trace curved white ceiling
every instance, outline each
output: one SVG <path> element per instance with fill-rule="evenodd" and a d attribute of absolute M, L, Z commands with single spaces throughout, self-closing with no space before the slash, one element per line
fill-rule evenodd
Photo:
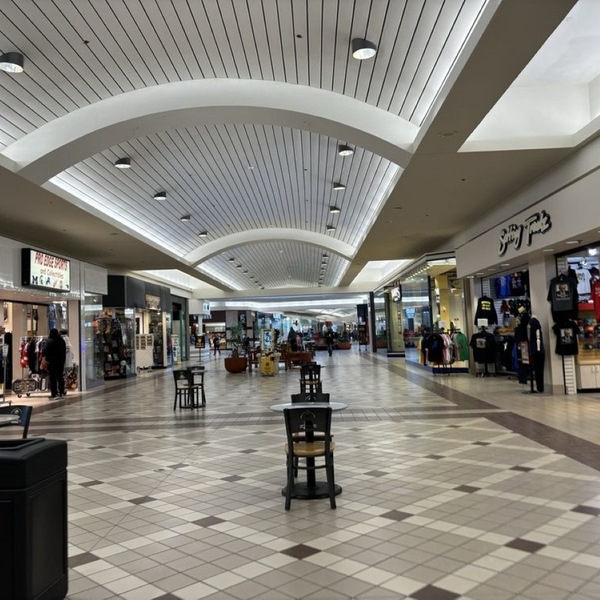
<path fill-rule="evenodd" d="M 354 256 L 356 249 L 351 245 L 327 235 L 310 231 L 304 231 L 297 229 L 285 228 L 268 228 L 249 230 L 237 233 L 217 239 L 196 249 L 185 257 L 188 262 L 195 266 L 217 255 L 247 244 L 266 241 L 287 241 L 298 242 L 334 252 L 349 260 Z"/>
<path fill-rule="evenodd" d="M 369 150 L 401 166 L 406 166 L 410 156 L 410 148 L 418 130 L 416 126 L 388 112 L 351 98 L 325 90 L 279 82 L 223 79 L 169 83 L 121 94 L 79 109 L 44 125 L 7 147 L 2 154 L 16 163 L 19 174 L 40 185 L 67 168 L 104 149 L 131 139 L 166 130 L 212 123 L 262 123 L 304 129 L 345 140 Z"/>

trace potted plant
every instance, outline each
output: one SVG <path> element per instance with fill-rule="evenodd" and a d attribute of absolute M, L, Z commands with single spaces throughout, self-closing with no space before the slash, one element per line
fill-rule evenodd
<path fill-rule="evenodd" d="M 338 340 L 337 348 L 340 350 L 347 350 L 351 349 L 352 344 L 347 330 L 344 330 L 340 336 Z"/>
<path fill-rule="evenodd" d="M 231 328 L 231 336 L 228 340 L 231 347 L 231 356 L 225 358 L 224 363 L 226 370 L 231 373 L 240 373 L 245 371 L 247 366 L 247 356 L 240 356 L 240 348 L 243 342 L 243 325 L 239 322 L 238 325 Z"/>

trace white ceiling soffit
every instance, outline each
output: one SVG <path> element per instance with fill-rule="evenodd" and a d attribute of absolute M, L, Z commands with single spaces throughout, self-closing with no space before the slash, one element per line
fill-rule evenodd
<path fill-rule="evenodd" d="M 188 291 L 197 291 L 207 293 L 213 293 L 218 291 L 218 289 L 206 283 L 199 279 L 193 277 L 176 269 L 163 269 L 159 270 L 154 270 L 134 271 L 134 273 L 146 278 L 153 279 L 167 285 L 172 285 Z"/>
<path fill-rule="evenodd" d="M 573 147 L 583 142 L 600 130 L 600 5 L 599 0 L 579 0 L 570 12 L 461 148 L 460 152 L 466 152 Z"/>
<path fill-rule="evenodd" d="M 376 287 L 383 281 L 388 279 L 396 273 L 398 273 L 408 265 L 406 264 L 412 262 L 412 261 L 403 259 L 404 260 L 380 261 L 370 261 L 365 265 L 357 276 L 353 280 L 353 285 L 359 285 L 365 283 L 373 283 L 377 284 Z"/>
<path fill-rule="evenodd" d="M 336 287 L 347 268 L 349 261 L 334 253 L 325 251 L 319 247 L 287 240 L 278 240 L 267 242 L 251 243 L 240 246 L 228 252 L 217 255 L 200 265 L 198 270 L 222 281 L 237 290 L 248 290 L 264 288 L 270 289 L 279 288 L 303 288 L 310 287 L 316 289 L 321 286 L 328 287 Z"/>

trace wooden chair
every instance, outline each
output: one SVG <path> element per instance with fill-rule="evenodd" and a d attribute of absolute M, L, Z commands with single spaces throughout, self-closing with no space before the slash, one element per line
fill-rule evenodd
<path fill-rule="evenodd" d="M 307 392 L 312 393 L 322 393 L 322 384 L 320 376 L 321 374 L 321 365 L 314 363 L 310 363 L 301 365 L 300 390 L 301 393 Z"/>
<path fill-rule="evenodd" d="M 193 382 L 193 377 L 191 371 L 188 369 L 174 369 L 173 373 L 175 384 L 175 397 L 173 410 L 177 409 L 177 402 L 179 399 L 179 409 L 192 409 L 197 407 L 196 398 L 196 389 Z"/>
<path fill-rule="evenodd" d="M 286 408 L 284 411 L 287 439 L 285 450 L 287 458 L 287 483 L 285 505 L 285 510 L 289 510 L 291 506 L 291 499 L 294 494 L 295 475 L 298 469 L 307 470 L 307 485 L 315 487 L 316 483 L 316 469 L 325 469 L 331 509 L 336 509 L 334 481 L 334 472 L 333 455 L 335 446 L 331 439 L 331 423 L 332 409 L 324 403 L 323 406 L 316 406 L 308 408 L 298 407 Z M 305 439 L 299 441 L 295 438 L 295 434 L 305 434 Z M 315 458 L 324 458 L 324 464 L 316 465 Z M 299 466 L 298 462 L 301 458 L 305 460 L 305 466 Z M 316 433 L 322 434 L 322 438 L 318 440 L 314 439 Z"/>
<path fill-rule="evenodd" d="M 191 380 L 192 386 L 193 400 L 195 407 L 206 406 L 206 399 L 204 382 L 205 370 L 205 366 L 196 366 L 188 369 L 192 376 Z"/>
<path fill-rule="evenodd" d="M 0 415 L 19 415 L 19 420 L 14 426 L 23 428 L 22 438 L 26 439 L 28 435 L 28 431 L 33 410 L 33 407 L 28 405 L 11 405 L 13 406 L 0 407 Z M 12 425 L 8 427 L 14 427 Z"/>

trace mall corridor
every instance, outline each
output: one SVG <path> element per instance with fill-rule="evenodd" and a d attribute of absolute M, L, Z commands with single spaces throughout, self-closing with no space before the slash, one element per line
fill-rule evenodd
<path fill-rule="evenodd" d="M 237 375 L 226 374 L 219 357 L 206 360 L 207 407 L 196 411 L 173 411 L 173 378 L 170 370 L 152 372 L 99 392 L 84 394 L 82 401 L 34 414 L 29 435 L 68 439 L 69 454 L 70 594 L 71 600 L 234 599 L 396 599 L 408 597 L 420 600 L 597 599 L 600 595 L 600 410 L 599 395 L 559 396 L 521 394 L 519 383 L 503 378 L 477 379 L 471 376 L 436 377 L 398 360 L 355 350 L 316 354 L 323 367 L 323 390 L 350 407 L 334 416 L 336 482 L 344 488 L 333 511 L 327 500 L 293 501 L 290 512 L 285 511 L 281 489 L 285 480 L 284 429 L 282 415 L 268 409 L 298 390 L 299 369 L 265 377 L 256 372 Z"/>

